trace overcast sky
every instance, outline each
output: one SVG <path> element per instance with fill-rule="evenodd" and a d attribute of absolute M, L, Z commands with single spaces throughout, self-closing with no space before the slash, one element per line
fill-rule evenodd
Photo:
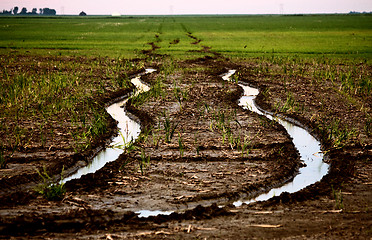
<path fill-rule="evenodd" d="M 114 13 L 119 13 L 123 15 L 134 15 L 149 14 L 153 15 L 166 14 L 277 14 L 282 13 L 286 14 L 307 13 L 347 13 L 351 11 L 368 12 L 372 11 L 372 0 L 103 0 L 99 1 L 85 0 L 0 0 L 0 11 L 4 9 L 9 10 L 15 6 L 21 8 L 25 6 L 29 12 L 34 8 L 41 8 L 48 7 L 56 10 L 58 14 L 71 14 L 76 15 L 83 11 L 90 15 L 108 15 Z"/>

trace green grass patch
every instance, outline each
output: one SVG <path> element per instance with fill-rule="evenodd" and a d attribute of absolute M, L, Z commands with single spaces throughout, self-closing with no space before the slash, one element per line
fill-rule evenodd
<path fill-rule="evenodd" d="M 77 17 L 55 17 L 51 18 L 39 17 L 0 17 L 0 47 L 2 51 L 10 49 L 23 50 L 39 53 L 95 55 L 135 57 L 141 55 L 141 51 L 145 49 L 152 49 L 148 42 L 155 42 L 159 46 L 158 53 L 171 55 L 177 58 L 188 58 L 198 55 L 195 51 L 200 50 L 202 45 L 208 46 L 217 52 L 236 57 L 251 57 L 262 56 L 273 53 L 285 56 L 296 54 L 307 56 L 322 54 L 333 56 L 371 57 L 371 44 L 372 38 L 372 15 L 367 15 L 313 15 L 295 16 L 263 15 L 217 16 L 194 16 L 122 17 L 118 18 L 102 17 L 81 18 Z M 202 41 L 198 44 L 190 44 L 196 41 L 189 37 L 190 33 Z"/>

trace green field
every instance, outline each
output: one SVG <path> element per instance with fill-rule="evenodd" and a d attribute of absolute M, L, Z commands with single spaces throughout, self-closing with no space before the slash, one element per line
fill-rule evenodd
<path fill-rule="evenodd" d="M 152 48 L 147 43 L 156 41 L 159 48 L 156 53 L 172 55 L 178 58 L 186 58 L 191 57 L 203 46 L 211 47 L 213 51 L 227 56 L 244 57 L 255 57 L 270 54 L 310 56 L 326 55 L 347 58 L 365 58 L 370 59 L 372 55 L 372 15 L 344 15 L 264 16 L 243 16 L 143 16 L 114 18 L 110 17 L 55 17 L 51 18 L 41 17 L 0 17 L 0 47 L 2 52 L 13 49 L 41 54 L 45 52 L 53 54 L 65 54 L 94 55 L 131 58 L 141 56 L 141 50 Z M 201 40 L 199 45 L 191 44 L 194 40 L 187 36 L 187 32 Z M 154 36 L 158 34 L 158 39 Z"/>

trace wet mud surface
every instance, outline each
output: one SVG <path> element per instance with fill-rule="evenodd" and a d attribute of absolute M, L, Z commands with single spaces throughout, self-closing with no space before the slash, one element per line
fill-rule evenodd
<path fill-rule="evenodd" d="M 143 81 L 152 87 L 160 85 L 156 91 L 142 94 L 147 98 L 129 101 L 124 108 L 142 124 L 142 134 L 131 151 L 121 155 L 118 160 L 109 163 L 95 173 L 66 183 L 67 193 L 62 201 L 48 201 L 37 195 L 33 189 L 40 180 L 35 170 L 45 164 L 58 175 L 63 165 L 69 174 L 78 166 L 86 164 L 95 152 L 102 148 L 115 133 L 115 123 L 110 124 L 110 131 L 85 152 L 76 153 L 71 149 L 63 148 L 63 139 L 55 138 L 50 149 L 32 148 L 17 151 L 7 159 L 7 168 L 0 170 L 1 201 L 0 216 L 0 235 L 5 238 L 12 236 L 22 238 L 137 239 L 215 239 L 252 238 L 325 239 L 355 238 L 367 239 L 371 238 L 371 162 L 372 148 L 370 135 L 360 134 L 361 141 L 351 141 L 341 147 L 334 148 L 319 129 L 317 119 L 332 110 L 332 115 L 354 124 L 357 129 L 363 129 L 365 112 L 352 105 L 345 109 L 345 102 L 333 89 L 326 86 L 311 87 L 307 78 L 294 78 L 283 86 L 274 76 L 256 72 L 257 64 L 244 62 L 230 63 L 210 52 L 214 56 L 192 60 L 175 62 L 175 69 L 169 72 L 160 59 L 149 63 L 157 72 L 142 77 Z M 321 181 L 293 194 L 284 193 L 267 201 L 234 207 L 231 203 L 239 198 L 252 196 L 288 181 L 296 174 L 302 163 L 290 137 L 280 125 L 238 106 L 238 102 L 243 90 L 236 84 L 223 81 L 221 75 L 230 69 L 237 69 L 241 81 L 256 87 L 270 95 L 259 94 L 257 101 L 262 108 L 274 112 L 276 103 L 283 104 L 286 100 L 286 87 L 295 94 L 295 99 L 306 107 L 306 111 L 282 113 L 303 123 L 318 136 L 328 153 L 326 159 L 331 165 L 329 173 Z M 131 88 L 110 93 L 96 98 L 103 104 L 129 93 Z M 141 210 L 176 211 L 170 215 L 142 218 L 136 213 Z M 154 57 L 153 52 L 157 49 L 155 43 L 148 43 L 153 48 L 144 53 Z M 202 41 L 188 33 L 197 45 Z M 61 133 L 65 130 L 63 125 L 59 125 Z M 367 101 L 363 107 L 370 109 Z M 201 51 L 209 51 L 205 46 Z"/>

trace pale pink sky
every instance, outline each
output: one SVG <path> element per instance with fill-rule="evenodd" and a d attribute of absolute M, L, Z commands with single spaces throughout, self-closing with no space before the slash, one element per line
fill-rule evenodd
<path fill-rule="evenodd" d="M 345 13 L 352 11 L 368 12 L 372 11 L 372 0 L 226 0 L 223 1 L 219 0 L 106 0 L 102 1 L 82 0 L 0 0 L 0 12 L 4 9 L 9 10 L 15 6 L 21 8 L 25 6 L 29 12 L 34 8 L 41 8 L 48 7 L 56 10 L 58 14 L 78 14 L 83 10 L 89 15 L 109 15 L 113 13 L 119 13 L 123 15 L 139 15 L 144 14 L 148 15 L 169 14 L 277 14 L 282 13 L 286 14 L 307 13 Z"/>

